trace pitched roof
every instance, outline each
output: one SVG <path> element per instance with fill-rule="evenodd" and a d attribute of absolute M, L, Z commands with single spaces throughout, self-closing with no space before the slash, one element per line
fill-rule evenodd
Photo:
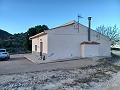
<path fill-rule="evenodd" d="M 43 32 L 39 33 L 33 36 L 29 37 L 30 41 L 31 40 L 34 38 L 45 35 L 48 33 L 46 32 Z"/>
<path fill-rule="evenodd" d="M 74 20 L 72 21 L 71 21 L 67 23 L 57 27 L 49 29 L 50 30 L 63 27 L 68 26 L 74 24 L 75 24 L 76 21 Z M 47 30 L 45 30 L 46 32 L 42 32 L 30 37 L 29 39 L 31 40 L 31 39 L 41 36 L 48 34 L 47 33 Z"/>
<path fill-rule="evenodd" d="M 71 25 L 76 23 L 76 21 L 74 20 L 72 21 L 71 21 L 67 23 L 57 27 L 49 29 L 50 30 L 63 27 Z"/>
<path fill-rule="evenodd" d="M 74 20 L 72 21 L 71 21 L 67 23 L 57 27 L 49 29 L 48 30 L 53 30 L 54 29 L 63 27 L 75 24 L 76 23 L 77 23 L 79 22 L 77 22 Z M 45 31 L 43 32 L 42 32 L 33 36 L 28 39 L 32 40 L 30 39 L 34 38 L 47 34 L 47 30 L 43 30 Z M 106 37 L 110 39 L 109 37 L 102 34 L 92 29 L 91 28 L 92 31 L 97 32 L 97 33 Z M 84 25 L 79 23 L 80 24 L 81 25 L 88 28 L 88 27 Z"/>

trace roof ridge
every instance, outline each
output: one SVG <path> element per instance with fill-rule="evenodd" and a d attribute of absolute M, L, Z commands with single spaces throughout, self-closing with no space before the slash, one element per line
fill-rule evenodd
<path fill-rule="evenodd" d="M 71 20 L 73 21 L 70 21 L 60 26 L 63 26 L 70 25 L 77 22 L 75 20 Z"/>

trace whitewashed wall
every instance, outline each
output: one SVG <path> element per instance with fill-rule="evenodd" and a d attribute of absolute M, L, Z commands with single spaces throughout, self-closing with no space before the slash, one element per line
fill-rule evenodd
<path fill-rule="evenodd" d="M 82 44 L 81 47 L 81 56 L 82 58 L 89 57 L 99 56 L 99 44 Z"/>
<path fill-rule="evenodd" d="M 110 56 L 111 52 L 110 45 L 111 47 L 111 42 L 109 38 L 96 32 L 96 31 L 91 30 L 91 41 L 95 41 L 100 43 L 99 48 L 99 55 L 102 56 Z"/>
<path fill-rule="evenodd" d="M 78 24 L 76 23 L 74 24 L 69 26 L 58 28 L 51 30 L 48 31 L 48 59 L 50 60 L 63 59 L 68 58 L 81 57 L 81 48 L 80 43 L 82 43 L 84 41 L 88 41 L 88 31 L 87 33 L 88 28 L 86 26 L 79 24 L 79 32 L 78 29 Z M 96 31 L 92 31 L 91 29 L 91 41 L 95 41 L 100 43 L 99 48 L 99 50 L 97 50 L 99 53 L 99 56 L 110 56 L 110 42 L 109 38 L 106 37 L 97 33 Z M 98 55 L 94 55 L 97 56 L 98 56 Z M 92 56 L 94 56 L 93 54 Z"/>
<path fill-rule="evenodd" d="M 88 41 L 88 28 L 86 26 L 79 24 L 79 31 L 78 28 L 78 23 L 77 23 L 67 26 L 59 28 L 57 28 L 50 30 L 47 31 L 48 34 L 41 36 L 37 38 L 32 39 L 32 51 L 35 52 L 35 45 L 38 45 L 38 51 L 37 51 L 39 54 L 40 50 L 40 39 L 42 39 L 43 43 L 43 53 L 45 53 L 47 57 L 48 60 L 56 60 L 61 59 L 72 58 L 81 57 L 82 52 L 81 54 L 82 49 L 81 47 L 81 43 L 85 41 Z M 95 41 L 100 43 L 98 47 L 99 50 L 95 50 L 98 51 L 99 52 L 99 56 L 110 56 L 110 42 L 109 38 L 97 33 L 96 31 L 91 30 L 91 41 Z M 87 53 L 87 48 L 85 49 L 86 51 Z M 89 55 L 89 51 L 88 49 L 88 53 Z M 95 49 L 93 49 L 94 52 Z M 94 56 L 93 54 L 92 56 Z"/>
<path fill-rule="evenodd" d="M 100 43 L 101 43 L 99 48 L 100 56 L 111 56 L 111 47 L 110 49 L 111 44 L 110 39 L 109 39 L 106 37 L 102 35 L 100 35 Z"/>
<path fill-rule="evenodd" d="M 84 26 L 80 26 L 79 25 L 80 29 L 78 34 L 78 30 L 77 28 L 78 24 L 73 24 L 75 25 L 72 25 L 60 28 L 55 29 L 48 32 L 48 58 L 51 60 L 62 59 L 69 58 L 73 58 L 80 57 L 80 43 L 87 40 L 87 34 L 86 36 L 87 31 L 82 27 Z"/>
<path fill-rule="evenodd" d="M 39 55 L 40 51 L 40 42 L 43 42 L 43 53 L 47 54 L 48 52 L 48 35 L 47 34 L 36 38 L 34 38 L 32 40 L 32 52 L 35 53 L 37 54 L 35 55 Z M 37 51 L 35 51 L 35 45 L 37 45 Z"/>

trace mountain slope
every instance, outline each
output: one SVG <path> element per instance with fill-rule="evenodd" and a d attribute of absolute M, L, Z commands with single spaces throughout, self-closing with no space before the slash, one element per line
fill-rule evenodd
<path fill-rule="evenodd" d="M 12 36 L 12 34 L 8 33 L 8 32 L 1 29 L 0 30 L 0 38 L 6 38 L 4 37 Z"/>
<path fill-rule="evenodd" d="M 7 51 L 10 53 L 24 53 L 26 49 L 24 46 L 24 44 L 26 39 L 25 35 L 26 37 L 26 33 L 20 33 L 12 35 L 13 34 L 8 33 L 8 32 L 1 29 L 0 30 L 0 48 L 4 48 L 8 50 Z"/>

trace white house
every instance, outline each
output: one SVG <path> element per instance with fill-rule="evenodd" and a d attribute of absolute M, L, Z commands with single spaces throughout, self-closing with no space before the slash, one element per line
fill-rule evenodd
<path fill-rule="evenodd" d="M 99 56 L 110 56 L 111 54 L 110 48 L 111 42 L 109 38 L 91 29 L 90 28 L 90 21 L 89 24 L 89 28 L 75 21 L 72 21 L 68 23 L 58 27 L 47 30 L 46 30 L 43 32 L 35 35 L 29 38 L 32 40 L 32 54 L 37 56 L 38 57 L 42 57 L 39 59 L 44 60 L 59 60 L 63 59 L 80 58 L 90 57 Z"/>

